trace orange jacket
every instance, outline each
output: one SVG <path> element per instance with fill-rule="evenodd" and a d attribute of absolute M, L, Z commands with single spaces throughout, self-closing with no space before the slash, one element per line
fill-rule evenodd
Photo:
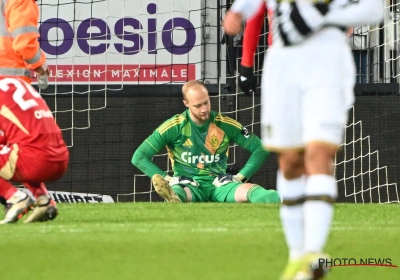
<path fill-rule="evenodd" d="M 39 10 L 35 0 L 0 0 L 6 5 L 1 5 L 1 13 L 0 17 L 4 17 L 0 22 L 0 76 L 6 76 L 19 77 L 30 83 L 30 71 L 43 65 L 46 61 L 46 56 L 41 50 L 38 40 L 39 34 L 37 26 L 38 26 Z"/>

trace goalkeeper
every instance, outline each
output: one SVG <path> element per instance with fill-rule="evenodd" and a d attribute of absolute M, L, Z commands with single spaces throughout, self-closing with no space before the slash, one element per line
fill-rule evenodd
<path fill-rule="evenodd" d="M 182 88 L 183 102 L 188 109 L 180 114 L 174 116 L 163 123 L 138 147 L 132 158 L 132 163 L 150 178 L 157 193 L 169 202 L 233 202 L 276 203 L 281 201 L 276 190 L 267 190 L 257 184 L 245 183 L 262 165 L 269 155 L 269 151 L 262 149 L 260 138 L 251 133 L 237 121 L 211 110 L 211 105 L 207 89 L 203 83 L 195 79 L 186 83 Z M 245 165 L 237 175 L 226 174 L 229 146 L 232 141 L 252 154 Z M 159 153 L 165 146 L 167 150 L 174 173 L 173 178 L 164 172 L 152 161 L 152 157 Z"/>

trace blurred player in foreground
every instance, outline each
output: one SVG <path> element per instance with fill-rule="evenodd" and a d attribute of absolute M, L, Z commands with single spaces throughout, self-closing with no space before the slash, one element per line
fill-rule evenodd
<path fill-rule="evenodd" d="M 132 158 L 132 164 L 139 168 L 145 174 L 150 177 L 157 193 L 169 202 L 231 202 L 276 203 L 281 202 L 276 190 L 267 190 L 257 184 L 245 183 L 261 166 L 269 156 L 269 152 L 262 148 L 260 138 L 250 132 L 237 121 L 211 110 L 211 104 L 207 89 L 203 83 L 199 81 L 193 80 L 186 83 L 182 89 L 184 104 L 188 109 L 182 113 L 174 116 L 163 123 L 138 147 Z M 236 175 L 226 174 L 229 146 L 232 141 L 249 152 L 251 156 L 243 168 Z M 159 153 L 166 146 L 174 172 L 173 178 L 163 171 L 152 161 L 152 157 Z"/>
<path fill-rule="evenodd" d="M 0 130 L 3 136 L 0 148 L 0 195 L 7 200 L 6 213 L 5 217 L 0 224 L 12 223 L 16 222 L 25 214 L 33 208 L 33 211 L 24 222 L 34 222 L 52 220 L 58 215 L 56 204 L 49 196 L 44 182 L 58 180 L 64 174 L 67 169 L 69 158 L 69 153 L 59 128 L 55 121 L 49 108 L 38 92 L 24 80 L 17 78 L 6 78 L 0 77 Z M 9 181 L 20 182 L 30 191 L 36 200 L 32 200 L 30 196 L 14 187 Z"/>
<path fill-rule="evenodd" d="M 354 101 L 355 68 L 346 32 L 349 26 L 377 22 L 383 19 L 383 4 L 381 0 L 361 0 L 356 2 L 344 0 L 328 1 L 285 1 L 267 0 L 268 8 L 275 11 L 272 20 L 272 45 L 269 49 L 265 60 L 262 81 L 262 140 L 265 147 L 278 152 L 279 170 L 277 176 L 277 187 L 283 201 L 280 212 L 284 232 L 289 250 L 289 260 L 281 279 L 318 279 L 323 277 L 327 270 L 326 263 L 318 261 L 329 257 L 322 253 L 328 236 L 333 215 L 333 204 L 337 196 L 337 187 L 333 172 L 333 164 L 336 151 L 343 140 L 344 125 L 347 121 L 347 111 Z M 226 15 L 223 25 L 227 35 L 235 35 L 240 31 L 243 18 L 252 16 L 259 7 L 261 0 L 236 0 Z"/>
<path fill-rule="evenodd" d="M 49 71 L 46 62 L 46 57 L 44 53 L 40 48 L 38 40 L 39 34 L 37 26 L 38 26 L 39 10 L 37 5 L 34 0 L 10 0 L 3 1 L 1 9 L 2 14 L 0 16 L 4 19 L 0 21 L 0 76 L 5 77 L 19 77 L 31 84 L 31 69 L 38 75 L 38 84 L 39 88 L 43 89 L 47 88 Z"/>

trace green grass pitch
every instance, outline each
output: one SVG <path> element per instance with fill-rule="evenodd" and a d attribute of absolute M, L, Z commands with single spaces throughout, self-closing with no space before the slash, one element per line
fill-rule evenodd
<path fill-rule="evenodd" d="M 45 223 L 29 224 L 20 223 L 0 226 L 0 279 L 9 279 L 54 280 L 109 279 L 113 280 L 126 279 L 145 280 L 162 279 L 198 279 L 217 280 L 278 279 L 287 259 L 287 251 L 278 215 L 279 205 L 245 204 L 179 204 L 157 203 L 117 203 L 113 204 L 59 204 L 60 215 L 56 220 Z M 335 204 L 335 216 L 326 250 L 332 257 L 343 258 L 391 258 L 393 264 L 400 266 L 400 204 L 383 205 L 371 204 Z M 400 279 L 400 268 L 378 267 L 332 267 L 330 275 L 325 279 L 353 279 L 357 280 L 376 279 L 383 280 Z"/>

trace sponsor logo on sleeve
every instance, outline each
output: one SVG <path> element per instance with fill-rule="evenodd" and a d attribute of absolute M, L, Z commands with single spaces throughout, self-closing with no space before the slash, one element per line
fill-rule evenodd
<path fill-rule="evenodd" d="M 242 135 L 246 138 L 247 138 L 251 135 L 250 134 L 247 128 L 245 127 L 243 127 L 241 131 Z"/>

